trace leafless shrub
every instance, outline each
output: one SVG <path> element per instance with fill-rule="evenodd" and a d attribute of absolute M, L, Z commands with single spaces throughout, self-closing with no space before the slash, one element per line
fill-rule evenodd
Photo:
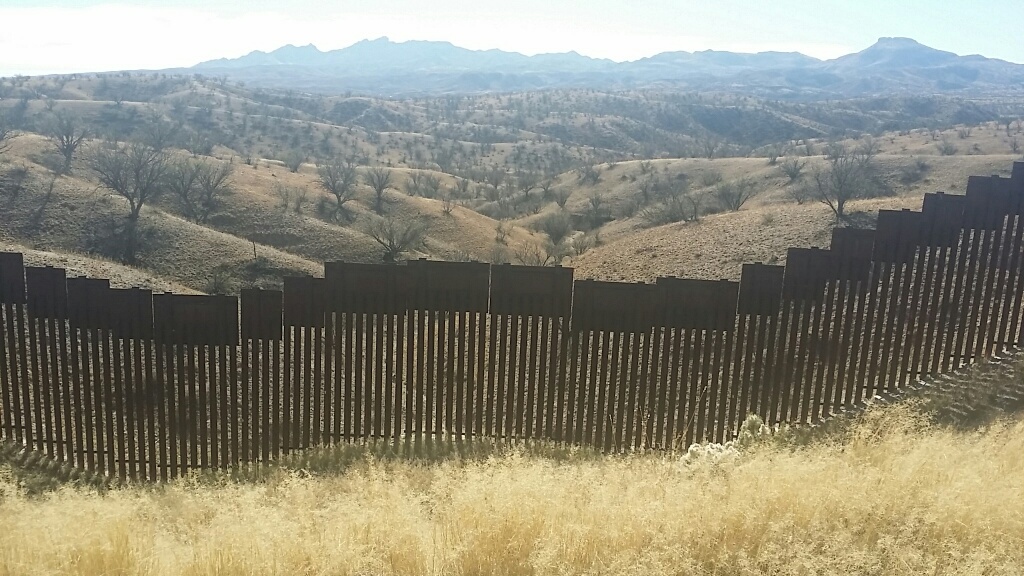
<path fill-rule="evenodd" d="M 384 249 L 382 260 L 386 262 L 395 262 L 405 252 L 421 245 L 426 237 L 428 226 L 422 218 L 416 218 L 406 221 L 399 221 L 392 218 L 375 218 L 367 228 L 367 234 Z"/>

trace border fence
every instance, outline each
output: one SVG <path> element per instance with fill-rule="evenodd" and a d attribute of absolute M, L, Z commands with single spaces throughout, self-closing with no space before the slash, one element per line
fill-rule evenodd
<path fill-rule="evenodd" d="M 574 280 L 572 269 L 423 261 L 394 266 L 327 262 L 324 278 L 285 277 L 282 291 L 244 289 L 239 296 L 190 296 L 111 288 L 107 279 L 67 278 L 64 269 L 24 267 L 22 254 L 0 252 L 0 437 L 84 470 L 122 478 L 165 480 L 199 469 L 229 469 L 313 446 L 381 439 L 400 441 L 426 437 L 536 439 L 616 451 L 684 448 L 695 442 L 729 440 L 749 413 L 770 423 L 813 423 L 883 392 L 895 391 L 921 376 L 951 371 L 1024 341 L 1024 163 L 1014 163 L 1012 177 L 970 177 L 966 195 L 927 194 L 921 211 L 880 211 L 876 229 L 836 228 L 829 249 L 790 248 L 786 265 L 744 264 L 740 282 L 661 278 L 652 284 Z"/>

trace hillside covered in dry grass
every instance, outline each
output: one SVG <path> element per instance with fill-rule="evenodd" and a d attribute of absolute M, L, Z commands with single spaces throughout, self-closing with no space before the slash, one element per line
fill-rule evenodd
<path fill-rule="evenodd" d="M 839 225 L 871 227 L 878 208 L 918 208 L 925 192 L 963 193 L 969 174 L 1006 173 L 1022 153 L 1024 105 L 1010 100 L 974 101 L 938 98 L 888 98 L 819 103 L 765 102 L 725 95 L 645 91 L 599 92 L 580 90 L 398 99 L 316 95 L 251 88 L 201 76 L 123 73 L 0 79 L 0 115 L 7 134 L 0 160 L 0 240 L 7 249 L 35 251 L 41 263 L 63 265 L 74 257 L 82 274 L 131 278 L 104 263 L 128 264 L 143 284 L 155 278 L 199 292 L 237 292 L 240 288 L 279 286 L 282 275 L 322 274 L 322 261 L 376 262 L 420 258 L 574 266 L 578 277 L 645 282 L 664 275 L 736 279 L 743 261 L 784 262 L 788 247 L 825 245 L 837 218 L 814 195 L 813 178 L 829 169 L 835 150 L 870 151 L 870 187 L 852 199 Z M 125 151 L 135 144 L 160 151 L 169 167 L 206 167 L 229 174 L 223 187 L 206 202 L 200 216 L 165 182 L 144 205 L 133 230 L 132 255 L 126 252 L 128 201 L 101 181 L 95 158 Z M 338 197 L 325 188 L 323 172 L 334 165 L 352 172 Z M 80 140 L 66 160 L 60 153 L 61 128 Z M 379 169 L 389 180 L 378 194 L 367 178 Z M 745 197 L 737 206 L 721 200 L 738 189 Z"/>

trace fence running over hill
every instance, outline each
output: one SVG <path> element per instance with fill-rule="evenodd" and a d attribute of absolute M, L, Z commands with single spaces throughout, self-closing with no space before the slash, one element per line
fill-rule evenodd
<path fill-rule="evenodd" d="M 758 414 L 767 422 L 814 422 L 881 392 L 900 388 L 919 375 L 946 372 L 1024 341 L 1024 163 L 1015 163 L 1012 178 L 971 177 L 966 195 L 927 194 L 922 211 L 880 211 L 876 230 L 835 229 L 830 249 L 790 248 L 786 266 L 744 264 L 740 282 L 661 278 L 653 285 L 574 280 L 572 269 L 419 261 L 400 266 L 326 263 L 325 278 L 286 277 L 283 291 L 243 290 L 241 297 L 156 294 L 140 289 L 111 289 L 107 280 L 65 277 L 64 269 L 24 267 L 21 254 L 0 254 L 0 347 L 0 435 L 77 467 L 124 478 L 168 479 L 196 469 L 228 468 L 316 445 L 384 438 L 399 440 L 429 436 L 542 439 L 614 450 L 684 447 L 696 441 L 729 439 L 748 413 Z"/>

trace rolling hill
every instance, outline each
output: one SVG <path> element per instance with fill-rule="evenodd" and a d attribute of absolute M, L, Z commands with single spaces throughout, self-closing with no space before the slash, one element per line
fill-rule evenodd
<path fill-rule="evenodd" d="M 380 262 L 385 250 L 371 235 L 379 222 L 425 226 L 426 236 L 402 250 L 399 257 L 572 265 L 580 277 L 614 280 L 650 280 L 659 275 L 735 278 L 743 261 L 782 261 L 789 246 L 822 245 L 834 221 L 827 207 L 812 200 L 796 203 L 794 195 L 813 171 L 827 167 L 825 155 L 832 146 L 871 147 L 881 193 L 850 204 L 858 225 L 867 225 L 878 208 L 918 206 L 925 191 L 962 192 L 968 175 L 1007 171 L 1024 143 L 1024 103 L 1017 100 L 889 96 L 828 102 L 784 102 L 735 96 L 658 90 L 565 90 L 412 98 L 318 95 L 247 86 L 203 75 L 119 73 L 0 79 L 0 118 L 19 135 L 0 159 L 0 240 L 11 249 L 33 251 L 35 262 L 64 265 L 73 260 L 81 271 L 206 292 L 278 285 L 285 274 L 322 274 L 322 261 Z M 140 222 L 144 242 L 133 267 L 114 269 L 127 208 L 125 200 L 100 185 L 90 160 L 124 141 L 159 146 L 173 163 L 205 164 L 230 170 L 229 188 L 202 222 L 193 221 L 176 195 L 167 192 L 145 205 Z M 334 198 L 320 184 L 319 169 L 334 161 L 349 162 L 357 174 L 342 217 L 334 213 Z M 49 136 L 59 118 L 70 118 L 88 134 L 67 174 Z M 713 196 L 723 187 L 749 184 L 757 194 L 738 211 L 723 211 Z M 375 194 L 367 181 L 370 169 L 386 170 L 391 180 L 378 215 Z M 791 181 L 781 167 L 797 163 L 804 172 Z M 699 219 L 683 205 L 699 196 Z"/>

